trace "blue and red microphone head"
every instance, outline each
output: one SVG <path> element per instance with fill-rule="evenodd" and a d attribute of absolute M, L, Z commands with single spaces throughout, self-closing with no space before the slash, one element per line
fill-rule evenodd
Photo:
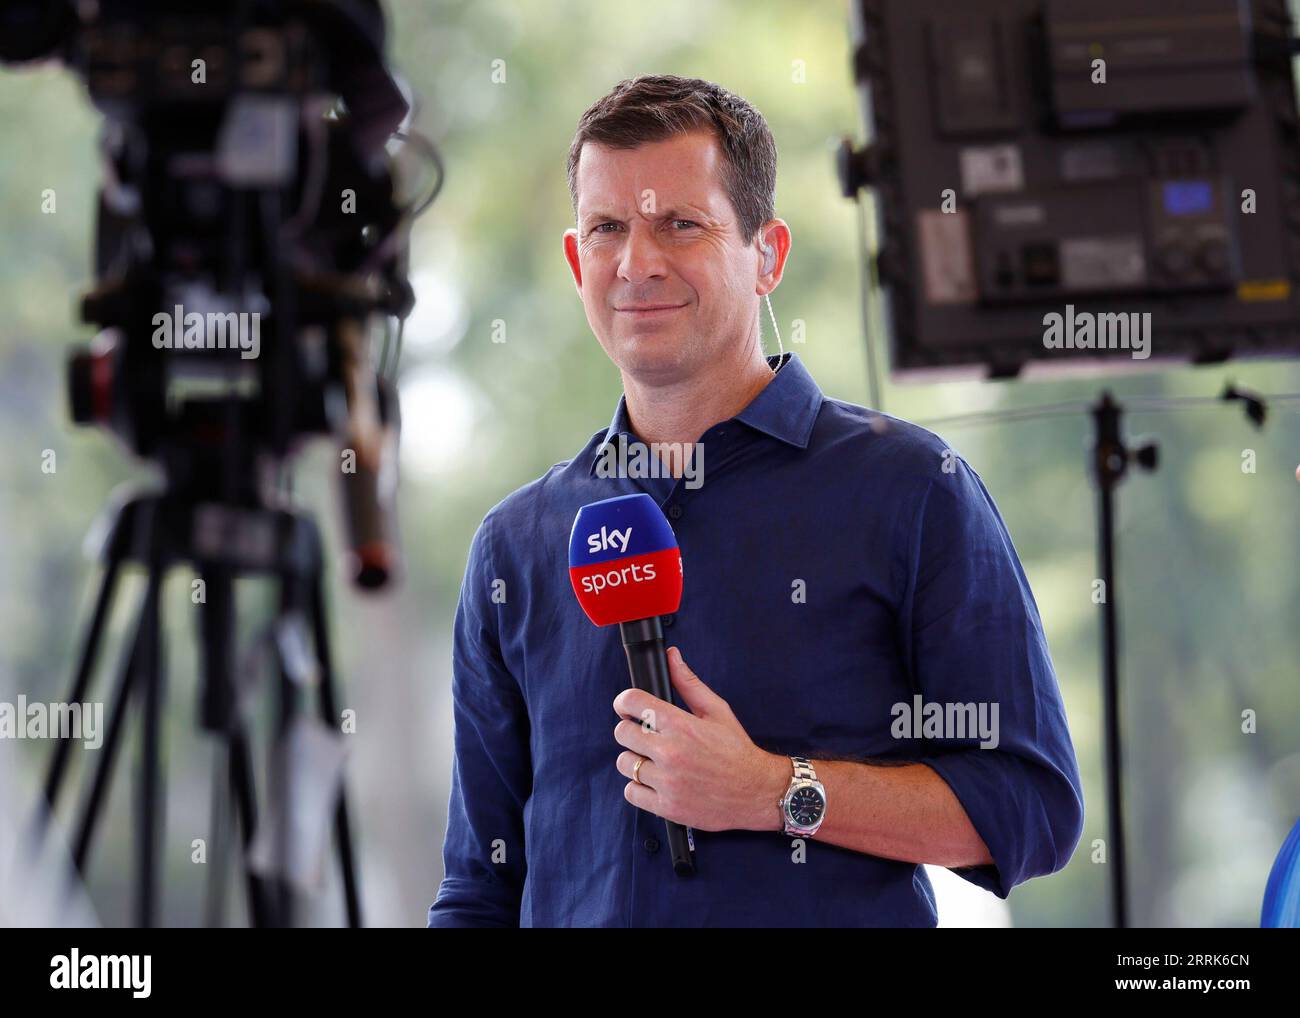
<path fill-rule="evenodd" d="M 656 503 L 648 494 L 638 493 L 587 504 L 579 510 L 572 529 L 569 548 L 569 570 L 572 586 L 587 617 L 599 627 L 677 612 L 680 603 L 683 585 L 682 559 L 673 530 Z"/>

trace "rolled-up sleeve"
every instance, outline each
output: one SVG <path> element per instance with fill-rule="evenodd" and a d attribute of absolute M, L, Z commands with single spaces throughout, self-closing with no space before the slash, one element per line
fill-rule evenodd
<path fill-rule="evenodd" d="M 938 471 L 925 490 L 911 524 L 909 582 L 900 619 L 915 686 L 925 704 L 937 704 L 954 717 L 964 704 L 985 709 L 986 731 L 920 741 L 935 748 L 919 759 L 948 783 L 989 851 L 994 863 L 952 871 L 1004 899 L 1018 883 L 1064 868 L 1081 837 L 1084 813 L 1082 788 L 1063 703 L 1036 604 L 1004 522 L 978 474 L 959 457 L 949 457 L 950 469 Z"/>
<path fill-rule="evenodd" d="M 531 793 L 532 776 L 528 715 L 520 687 L 501 657 L 499 635 L 499 606 L 508 592 L 493 565 L 492 515 L 487 516 L 473 538 L 454 623 L 453 671 L 454 755 L 446 834 L 443 848 L 444 874 L 436 899 L 428 911 L 428 927 L 518 926 L 526 869 L 524 838 L 524 808 Z"/>

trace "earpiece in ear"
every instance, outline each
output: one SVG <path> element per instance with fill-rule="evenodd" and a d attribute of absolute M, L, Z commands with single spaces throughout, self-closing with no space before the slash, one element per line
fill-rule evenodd
<path fill-rule="evenodd" d="M 761 274 L 768 274 L 775 268 L 776 254 L 774 248 L 770 245 L 765 244 L 761 246 L 765 256 Z"/>

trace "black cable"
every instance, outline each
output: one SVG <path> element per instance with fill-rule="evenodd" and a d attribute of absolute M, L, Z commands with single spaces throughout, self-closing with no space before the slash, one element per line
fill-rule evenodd
<path fill-rule="evenodd" d="M 416 131 L 396 131 L 392 136 L 407 144 L 411 144 L 431 162 L 436 171 L 436 177 L 428 194 L 418 202 L 413 202 L 404 210 L 394 228 L 375 249 L 376 254 L 390 246 L 402 230 L 409 229 L 412 223 L 432 205 L 442 190 L 445 180 L 445 169 L 436 147 L 428 138 Z M 379 363 L 378 375 L 396 380 L 397 365 L 400 359 L 404 334 L 405 316 L 397 316 L 397 325 L 395 337 L 386 318 L 383 343 Z"/>
<path fill-rule="evenodd" d="M 385 316 L 384 321 L 384 329 L 381 349 L 378 361 L 377 374 L 383 377 L 386 373 L 389 353 L 391 334 L 390 316 Z"/>
<path fill-rule="evenodd" d="M 372 271 L 386 258 L 394 254 L 393 247 L 403 230 L 408 229 L 415 219 L 430 207 L 442 190 L 445 180 L 445 169 L 436 147 L 428 138 L 415 131 L 395 131 L 392 136 L 406 144 L 413 144 L 435 167 L 437 176 L 429 194 L 418 203 L 413 202 L 404 209 L 391 230 L 377 242 L 362 267 L 363 271 Z"/>
<path fill-rule="evenodd" d="M 867 247 L 866 212 L 860 189 L 855 196 L 855 204 L 858 210 L 859 246 L 862 285 L 861 290 L 861 308 L 864 340 L 866 345 L 868 372 L 869 398 L 872 409 L 884 414 L 884 409 L 880 394 L 875 344 L 873 340 L 874 331 L 871 327 L 869 309 L 869 293 L 879 291 L 878 281 L 871 280 L 872 285 L 866 285 L 872 273 L 872 266 Z"/>
<path fill-rule="evenodd" d="M 1070 401 L 1017 409 L 988 411 L 919 420 L 913 422 L 925 428 L 954 424 L 1010 423 L 1071 415 L 1090 411 L 1093 404 L 1083 401 Z M 1127 414 L 1166 412 L 1188 409 L 1204 409 L 1214 406 L 1224 407 L 1230 405 L 1223 396 L 1206 397 L 1200 396 L 1162 397 L 1156 396 L 1134 396 L 1121 400 Z M 1275 395 L 1262 394 L 1258 398 L 1266 403 L 1284 403 L 1300 399 L 1300 393 L 1280 393 Z"/>
<path fill-rule="evenodd" d="M 920 426 L 928 428 L 951 424 L 977 424 L 1011 422 L 1072 415 L 1087 412 L 1092 405 L 1083 401 L 1070 401 L 1053 404 L 1046 404 L 1034 407 L 1004 410 L 983 411 L 915 421 Z"/>
<path fill-rule="evenodd" d="M 436 147 L 430 139 L 416 131 L 403 132 L 399 130 L 392 135 L 405 143 L 412 144 L 423 152 L 425 156 L 434 166 L 437 172 L 436 181 L 429 195 L 408 212 L 412 220 L 418 217 L 434 202 L 441 191 L 445 180 L 445 169 Z"/>

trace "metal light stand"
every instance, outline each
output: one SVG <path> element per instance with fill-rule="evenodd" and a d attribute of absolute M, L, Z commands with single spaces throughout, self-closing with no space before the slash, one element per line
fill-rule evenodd
<path fill-rule="evenodd" d="M 1108 390 L 1091 409 L 1095 431 L 1092 464 L 1098 490 L 1098 551 L 1104 590 L 1102 635 L 1104 734 L 1105 738 L 1108 824 L 1110 833 L 1109 855 L 1113 920 L 1116 928 L 1126 928 L 1128 924 L 1125 848 L 1123 826 L 1119 702 L 1119 640 L 1115 590 L 1117 548 L 1114 531 L 1114 492 L 1126 474 L 1130 461 L 1145 471 L 1153 471 L 1158 466 L 1158 445 L 1148 440 L 1133 450 L 1126 446 L 1121 433 L 1122 406 L 1115 401 Z"/>

